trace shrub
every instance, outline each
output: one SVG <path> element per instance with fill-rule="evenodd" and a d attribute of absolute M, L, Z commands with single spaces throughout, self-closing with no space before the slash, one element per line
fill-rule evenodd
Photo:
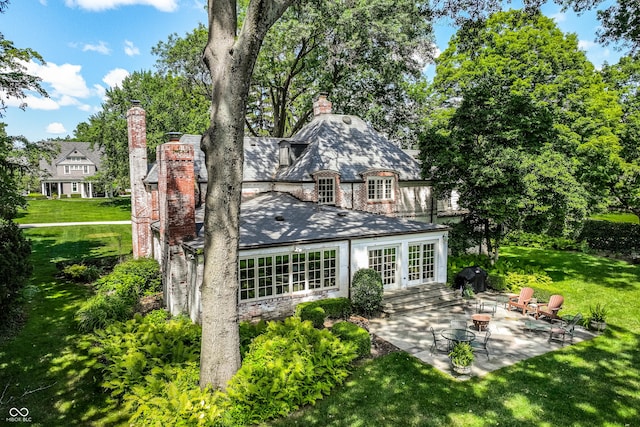
<path fill-rule="evenodd" d="M 97 280 L 95 284 L 98 294 L 90 299 L 77 311 L 76 318 L 80 330 L 86 332 L 96 329 L 103 328 L 113 322 L 126 320 L 130 318 L 140 297 L 157 293 L 161 287 L 161 283 L 159 267 L 156 261 L 147 259 L 130 260 L 116 266 L 111 273 Z"/>
<path fill-rule="evenodd" d="M 331 298 L 315 301 L 301 303 L 296 306 L 295 311 L 295 316 L 302 317 L 302 313 L 315 307 L 321 307 L 324 311 L 326 317 L 333 319 L 343 319 L 348 317 L 351 312 L 351 301 L 347 298 L 339 297 L 341 298 Z"/>
<path fill-rule="evenodd" d="M 272 418 L 285 415 L 305 404 L 312 404 L 345 380 L 349 373 L 350 362 L 357 356 L 351 347 L 344 344 L 336 337 L 328 331 L 315 329 L 310 322 L 302 322 L 298 317 L 291 317 L 282 322 L 269 322 L 266 332 L 255 339 L 239 371 L 229 383 L 227 391 L 232 407 L 230 414 L 237 424 L 256 424 Z"/>
<path fill-rule="evenodd" d="M 68 280 L 75 281 L 73 282 L 87 283 L 95 281 L 100 275 L 100 270 L 96 267 L 91 265 L 79 264 L 73 264 L 63 268 L 62 273 L 63 277 Z"/>
<path fill-rule="evenodd" d="M 31 252 L 31 247 L 30 243 L 24 236 L 21 229 L 12 221 L 0 220 L 0 313 L 7 313 L 9 308 L 20 298 L 23 288 L 31 276 L 33 268 L 29 260 Z"/>
<path fill-rule="evenodd" d="M 631 223 L 616 223 L 605 221 L 588 220 L 584 222 L 583 228 L 579 237 L 581 240 L 585 240 L 591 249 L 607 251 L 622 254 L 636 254 L 640 253 L 640 225 Z"/>
<path fill-rule="evenodd" d="M 537 248 L 551 249 L 556 250 L 580 250 L 581 246 L 579 242 L 565 237 L 555 237 L 544 234 L 540 234 L 521 232 L 511 232 L 505 236 L 504 245 L 510 245 Z"/>
<path fill-rule="evenodd" d="M 359 269 L 354 275 L 351 288 L 351 300 L 355 311 L 364 315 L 370 315 L 380 310 L 383 296 L 383 285 L 381 277 L 379 273 L 372 269 Z"/>
<path fill-rule="evenodd" d="M 358 356 L 358 358 L 361 358 L 369 356 L 371 352 L 371 338 L 368 331 L 351 322 L 343 321 L 334 324 L 330 331 L 344 342 L 353 345 Z"/>
<path fill-rule="evenodd" d="M 313 324 L 314 328 L 320 329 L 324 327 L 324 323 L 327 316 L 323 308 L 316 305 L 311 305 L 313 306 L 308 306 L 300 312 L 300 318 L 302 321 L 309 320 Z"/>
<path fill-rule="evenodd" d="M 262 334 L 266 331 L 267 323 L 263 320 L 259 320 L 261 321 L 255 323 L 249 322 L 244 321 L 239 324 L 240 344 L 240 349 L 241 357 L 244 358 L 249 350 L 249 347 L 254 338 Z"/>

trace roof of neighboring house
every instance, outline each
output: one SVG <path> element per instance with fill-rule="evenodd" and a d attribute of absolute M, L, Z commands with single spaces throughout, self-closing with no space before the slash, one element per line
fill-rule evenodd
<path fill-rule="evenodd" d="M 416 158 L 395 145 L 380 134 L 360 118 L 353 116 L 330 114 L 323 114 L 316 117 L 291 138 L 245 137 L 244 145 L 243 182 L 283 181 L 290 182 L 308 182 L 313 181 L 312 173 L 325 170 L 333 171 L 339 174 L 341 182 L 361 182 L 363 178 L 362 173 L 373 170 L 386 170 L 398 173 L 400 181 L 422 181 L 421 168 Z M 195 172 L 199 182 L 207 182 L 207 174 L 204 154 L 200 148 L 201 135 L 184 135 L 180 138 L 180 142 L 195 145 Z M 279 143 L 283 141 L 289 142 L 298 155 L 289 167 L 279 167 Z M 158 183 L 157 169 L 154 165 L 144 180 L 148 183 Z"/>
<path fill-rule="evenodd" d="M 362 181 L 362 174 L 369 170 L 386 170 L 398 172 L 400 180 L 422 180 L 420 166 L 416 159 L 388 140 L 361 119 L 355 116 L 332 114 L 322 114 L 317 116 L 297 134 L 290 139 L 291 142 L 302 142 L 307 144 L 307 148 L 301 154 L 289 167 L 283 168 L 277 174 L 278 180 L 295 181 L 312 181 L 311 173 L 323 170 L 335 171 L 339 174 L 342 182 Z"/>
<path fill-rule="evenodd" d="M 328 241 L 346 240 L 397 235 L 445 231 L 448 227 L 441 225 L 407 220 L 353 210 L 343 209 L 311 202 L 303 202 L 286 193 L 272 192 L 262 194 L 242 202 L 240 217 L 240 249 L 244 249 Z M 197 238 L 186 243 L 190 247 L 197 250 L 204 246 L 204 237 L 201 228 Z"/>
<path fill-rule="evenodd" d="M 95 165 L 99 171 L 101 164 L 101 150 L 97 148 L 91 149 L 90 143 L 86 142 L 56 141 L 49 143 L 56 147 L 57 153 L 50 163 L 40 159 L 40 167 L 47 175 L 49 180 L 58 178 L 61 179 L 69 179 L 69 175 L 59 175 L 57 172 L 57 165 L 74 164 L 91 164 Z M 87 158 L 87 162 L 65 161 L 68 157 L 82 155 Z"/>

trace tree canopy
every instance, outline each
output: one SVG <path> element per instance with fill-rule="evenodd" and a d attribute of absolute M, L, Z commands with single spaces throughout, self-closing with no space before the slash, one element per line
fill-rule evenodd
<path fill-rule="evenodd" d="M 429 93 L 434 112 L 427 118 L 421 152 L 437 190 L 442 193 L 457 189 L 460 193 L 460 205 L 470 211 L 470 217 L 484 226 L 487 243 L 498 241 L 507 228 L 520 228 L 557 235 L 571 231 L 574 225 L 606 199 L 620 164 L 619 159 L 620 146 L 616 135 L 621 113 L 614 94 L 607 91 L 601 77 L 579 49 L 575 35 L 562 33 L 551 20 L 537 12 L 511 11 L 493 14 L 473 40 L 453 36 L 448 47 L 437 60 L 436 75 Z"/>

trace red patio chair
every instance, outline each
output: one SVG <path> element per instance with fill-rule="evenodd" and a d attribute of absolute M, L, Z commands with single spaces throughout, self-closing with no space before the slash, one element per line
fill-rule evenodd
<path fill-rule="evenodd" d="M 522 310 L 522 314 L 524 315 L 528 304 L 533 296 L 534 291 L 533 288 L 527 287 L 521 288 L 521 290 L 519 295 L 510 296 L 508 302 L 508 310 L 511 310 L 511 307 L 515 307 Z"/>
<path fill-rule="evenodd" d="M 558 312 L 562 307 L 564 300 L 563 296 L 559 295 L 552 295 L 550 298 L 548 303 L 539 303 L 536 309 L 535 316 L 537 320 L 541 316 L 545 316 L 552 320 L 558 318 Z"/>

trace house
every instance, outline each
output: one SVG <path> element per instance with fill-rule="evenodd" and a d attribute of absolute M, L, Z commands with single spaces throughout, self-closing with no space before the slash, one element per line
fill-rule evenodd
<path fill-rule="evenodd" d="M 96 192 L 93 183 L 89 180 L 100 168 L 100 152 L 91 148 L 88 142 L 55 142 L 59 147 L 58 154 L 50 161 L 40 160 L 40 168 L 45 172 L 41 181 L 41 193 L 49 197 L 72 197 L 93 198 Z"/>
<path fill-rule="evenodd" d="M 331 103 L 321 95 L 314 105 L 315 118 L 292 138 L 244 138 L 245 156 L 240 219 L 239 274 L 239 311 L 241 319 L 274 318 L 291 315 L 297 303 L 331 297 L 348 297 L 352 275 L 360 268 L 372 268 L 381 273 L 385 291 L 420 285 L 438 284 L 446 281 L 448 227 L 437 224 L 438 204 L 414 157 L 397 147 L 356 116 L 332 114 Z M 135 105 L 128 113 L 132 201 L 133 248 L 135 257 L 154 256 L 162 265 L 165 302 L 172 313 L 188 313 L 195 322 L 200 320 L 200 287 L 204 260 L 201 199 L 206 192 L 207 177 L 203 154 L 199 147 L 200 135 L 172 135 L 170 141 L 157 148 L 157 163 L 147 169 L 145 110 Z"/>

